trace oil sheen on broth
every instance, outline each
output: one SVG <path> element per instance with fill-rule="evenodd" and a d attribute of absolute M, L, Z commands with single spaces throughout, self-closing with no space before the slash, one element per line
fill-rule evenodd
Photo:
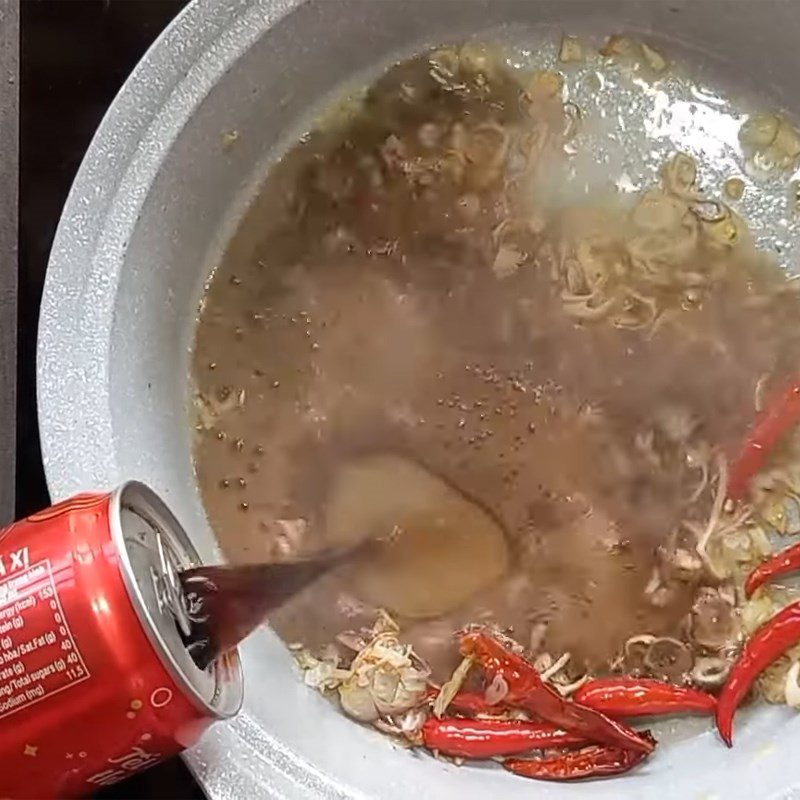
<path fill-rule="evenodd" d="M 691 524 L 703 524 L 713 501 L 711 446 L 737 442 L 752 416 L 754 389 L 763 375 L 786 373 L 800 351 L 796 294 L 774 290 L 785 278 L 759 255 L 735 218 L 733 242 L 722 241 L 709 220 L 688 219 L 679 189 L 694 180 L 680 159 L 652 176 L 653 197 L 598 192 L 564 203 L 572 112 L 564 107 L 556 73 L 517 74 L 486 49 L 474 46 L 471 60 L 421 57 L 392 68 L 356 103 L 339 108 L 274 167 L 211 279 L 198 324 L 192 374 L 197 392 L 195 461 L 205 507 L 226 555 L 234 564 L 277 559 L 374 536 L 386 540 L 377 554 L 330 574 L 296 597 L 270 621 L 284 639 L 319 647 L 344 630 L 370 624 L 378 606 L 398 617 L 405 638 L 442 678 L 453 666 L 452 632 L 468 622 L 494 622 L 534 649 L 571 653 L 577 669 L 605 670 L 630 637 L 644 632 L 685 642 L 685 658 L 722 647 L 737 634 L 730 613 L 719 613 L 718 585 L 696 554 Z M 610 274 L 597 283 L 605 294 L 593 296 L 584 284 L 587 259 L 631 261 L 633 228 L 638 238 L 667 232 L 686 284 L 658 286 L 646 295 Z M 654 672 L 677 679 L 688 665 L 671 654 Z"/>

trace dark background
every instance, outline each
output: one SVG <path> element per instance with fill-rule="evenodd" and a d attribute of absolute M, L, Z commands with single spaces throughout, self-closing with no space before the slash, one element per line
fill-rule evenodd
<path fill-rule="evenodd" d="M 187 0 L 21 0 L 20 92 L 18 376 L 16 510 L 18 519 L 48 505 L 49 501 L 40 456 L 35 393 L 35 360 L 38 311 L 49 253 L 62 208 L 74 176 L 98 124 L 128 74 L 162 30 L 185 4 Z M 203 794 L 179 759 L 175 759 L 100 793 L 103 798 L 203 798 Z"/>

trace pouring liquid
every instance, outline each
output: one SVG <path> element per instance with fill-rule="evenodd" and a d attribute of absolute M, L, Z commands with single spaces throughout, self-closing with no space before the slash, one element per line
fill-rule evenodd
<path fill-rule="evenodd" d="M 431 619 L 455 610 L 480 590 L 500 580 L 508 568 L 510 559 L 504 530 L 488 513 L 447 483 L 415 463 L 394 455 L 384 454 L 352 460 L 340 470 L 329 494 L 326 524 L 331 548 L 316 557 L 296 561 L 232 566 L 200 566 L 180 572 L 179 576 L 191 629 L 184 641 L 194 660 L 202 670 L 226 650 L 232 649 L 264 621 L 270 613 L 329 570 L 346 563 L 355 566 L 350 579 L 359 595 L 405 620 Z"/>
<path fill-rule="evenodd" d="M 199 668 L 205 669 L 222 654 L 234 648 L 266 620 L 269 613 L 306 586 L 331 569 L 352 557 L 361 546 L 346 551 L 295 562 L 255 564 L 239 566 L 199 566 L 182 571 L 179 576 L 190 624 L 189 634 L 183 637 L 188 651 Z"/>

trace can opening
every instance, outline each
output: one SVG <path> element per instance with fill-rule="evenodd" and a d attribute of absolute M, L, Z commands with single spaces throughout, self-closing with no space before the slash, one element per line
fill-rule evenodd
<path fill-rule="evenodd" d="M 161 533 L 156 529 L 154 537 L 158 558 L 159 570 L 151 566 L 150 574 L 159 611 L 163 613 L 169 613 L 173 616 L 184 641 L 190 635 L 191 627 L 187 606 L 187 599 L 178 577 L 179 566 L 172 548 L 165 545 Z"/>
<path fill-rule="evenodd" d="M 190 625 L 185 598 L 178 577 L 179 571 L 200 563 L 199 556 L 179 522 L 153 491 L 138 482 L 128 482 L 112 494 L 109 515 L 112 535 L 120 555 L 122 572 L 130 598 L 148 636 L 163 662 L 178 683 L 184 686 L 204 712 L 222 718 L 235 714 L 241 705 L 243 692 L 240 662 L 237 651 L 230 652 L 203 670 L 196 665 L 187 648 Z"/>

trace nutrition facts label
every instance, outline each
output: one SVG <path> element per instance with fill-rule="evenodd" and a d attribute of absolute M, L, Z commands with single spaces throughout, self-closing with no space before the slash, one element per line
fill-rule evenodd
<path fill-rule="evenodd" d="M 24 567 L 0 582 L 0 719 L 14 713 L 87 679 L 90 675 L 76 644 L 62 609 L 49 560 L 44 560 Z"/>

